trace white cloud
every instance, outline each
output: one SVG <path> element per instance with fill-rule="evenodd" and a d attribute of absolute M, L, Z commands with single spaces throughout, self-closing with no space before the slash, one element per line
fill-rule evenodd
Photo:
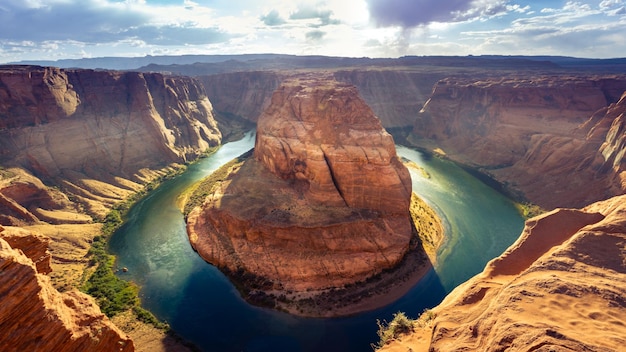
<path fill-rule="evenodd" d="M 314 0 L 266 0 L 261 2 L 254 0 L 221 1 L 209 0 L 177 0 L 153 2 L 142 0 L 0 0 L 0 62 L 24 59 L 96 56 L 201 53 L 207 54 L 269 52 L 300 54 L 391 57 L 403 55 L 544 54 L 583 56 L 626 56 L 624 25 L 626 21 L 626 0 L 570 1 L 563 3 L 552 1 L 544 7 L 528 0 Z"/>

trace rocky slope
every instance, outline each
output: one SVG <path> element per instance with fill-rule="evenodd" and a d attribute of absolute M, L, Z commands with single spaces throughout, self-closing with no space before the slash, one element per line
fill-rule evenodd
<path fill-rule="evenodd" d="M 415 332 L 385 346 L 382 351 L 451 351 L 471 350 L 490 351 L 546 351 L 563 350 L 586 351 L 618 351 L 626 342 L 626 229 L 626 196 L 622 195 L 590 205 L 582 209 L 558 209 L 527 221 L 521 237 L 504 254 L 488 263 L 484 271 L 452 291 L 441 304 L 430 311 L 415 327 Z"/>
<path fill-rule="evenodd" d="M 0 165 L 21 167 L 46 183 L 59 186 L 87 206 L 89 212 L 101 215 L 107 210 L 96 203 L 108 205 L 118 201 L 139 188 L 142 183 L 156 176 L 152 170 L 161 169 L 172 163 L 180 163 L 193 158 L 211 146 L 219 144 L 221 136 L 212 115 L 212 107 L 201 85 L 193 79 L 144 73 L 82 70 L 65 70 L 47 67 L 15 66 L 2 66 L 0 72 Z"/>
<path fill-rule="evenodd" d="M 513 77 L 476 79 L 445 79 L 438 83 L 416 122 L 410 141 L 416 145 L 430 149 L 437 149 L 451 158 L 481 169 L 531 201 L 549 209 L 559 206 L 580 206 L 624 192 L 622 167 L 609 159 L 609 155 L 620 155 L 621 146 L 615 141 L 620 138 L 622 119 L 616 119 L 623 111 L 624 100 L 619 98 L 626 89 L 626 76 L 593 77 L 589 76 L 560 76 Z M 616 126 L 610 127 L 615 120 Z"/>
<path fill-rule="evenodd" d="M 227 180 L 215 186 L 201 207 L 196 207 L 188 217 L 188 231 L 192 244 L 202 257 L 226 271 L 245 278 L 242 285 L 252 285 L 254 276 L 262 291 L 283 295 L 295 300 L 358 282 L 399 264 L 411 248 L 413 233 L 409 210 L 411 183 L 409 173 L 397 158 L 393 140 L 353 87 L 330 80 L 305 76 L 286 81 L 274 92 L 270 105 L 259 119 L 254 157 L 236 166 Z M 318 307 L 317 311 L 293 312 L 312 315 L 342 314 L 336 306 L 336 311 L 323 310 Z M 283 302 L 282 308 L 293 310 L 292 302 Z"/>
<path fill-rule="evenodd" d="M 41 267 L 45 271 L 49 269 L 41 266 L 45 261 L 47 249 L 43 237 L 15 229 L 0 227 L 0 296 L 2 300 L 0 307 L 0 345 L 3 351 L 120 351 L 128 352 L 134 351 L 134 344 L 127 336 L 113 325 L 102 313 L 92 298 L 77 291 L 62 293 L 53 288 L 48 277 L 37 269 Z M 9 240 L 15 248 L 10 245 L 5 239 Z"/>

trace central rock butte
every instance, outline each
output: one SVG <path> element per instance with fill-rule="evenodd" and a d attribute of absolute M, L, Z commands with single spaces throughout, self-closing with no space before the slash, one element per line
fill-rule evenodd
<path fill-rule="evenodd" d="M 274 92 L 270 105 L 259 118 L 254 155 L 232 165 L 227 177 L 213 186 L 201 207 L 195 207 L 188 216 L 188 232 L 192 245 L 204 259 L 218 267 L 241 285 L 250 300 L 305 315 L 335 315 L 373 308 L 374 303 L 353 305 L 382 286 L 388 285 L 395 280 L 381 279 L 383 271 L 397 267 L 411 253 L 415 252 L 410 272 L 426 266 L 427 260 L 419 244 L 409 211 L 412 189 L 409 172 L 397 157 L 393 140 L 353 86 L 311 76 L 301 76 L 286 81 Z"/>

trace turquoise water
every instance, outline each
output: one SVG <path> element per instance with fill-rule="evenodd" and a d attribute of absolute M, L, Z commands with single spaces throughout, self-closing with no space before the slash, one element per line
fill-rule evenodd
<path fill-rule="evenodd" d="M 186 187 L 214 171 L 220 166 L 253 147 L 254 135 L 249 133 L 242 140 L 225 144 L 214 154 L 189 167 L 185 173 L 165 183 L 133 207 L 124 226 L 113 235 L 110 242 L 110 250 L 117 255 L 119 267 L 127 267 L 129 271 L 119 275 L 136 282 L 143 288 L 140 293 L 143 306 L 170 324 L 177 333 L 206 351 L 371 351 L 370 343 L 377 342 L 376 319 L 389 320 L 394 312 L 403 311 L 414 318 L 424 309 L 435 305 L 456 286 L 482 270 L 486 262 L 498 255 L 517 238 L 523 227 L 523 220 L 509 200 L 451 162 L 431 157 L 406 147 L 398 146 L 398 154 L 415 162 L 428 172 L 429 178 L 411 169 L 414 191 L 438 211 L 444 220 L 448 239 L 440 249 L 437 263 L 424 279 L 402 298 L 387 307 L 345 318 L 323 319 L 303 318 L 252 306 L 243 301 L 234 287 L 217 269 L 203 261 L 192 249 L 187 238 L 183 216 L 176 206 L 176 198 Z"/>

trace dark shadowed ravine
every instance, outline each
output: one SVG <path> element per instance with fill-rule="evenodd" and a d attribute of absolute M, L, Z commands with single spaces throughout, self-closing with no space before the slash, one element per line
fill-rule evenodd
<path fill-rule="evenodd" d="M 206 263 L 192 250 L 187 238 L 183 216 L 176 206 L 177 196 L 187 187 L 254 146 L 254 135 L 249 133 L 242 140 L 225 144 L 214 154 L 194 164 L 182 175 L 165 183 L 133 207 L 125 224 L 111 239 L 110 249 L 118 258 L 118 267 L 128 267 L 128 272 L 119 275 L 140 284 L 143 306 L 170 324 L 177 333 L 204 351 L 371 351 L 370 344 L 377 341 L 376 320 L 389 320 L 396 311 L 403 311 L 414 318 L 425 309 L 438 304 L 445 295 L 457 285 L 482 270 L 487 261 L 497 256 L 517 238 L 523 227 L 523 220 L 511 201 L 452 163 L 402 146 L 397 146 L 398 155 L 413 161 L 425 170 L 427 174 L 410 168 L 414 191 L 435 208 L 443 218 L 448 238 L 440 249 L 435 268 L 403 298 L 385 308 L 345 318 L 321 319 L 303 318 L 252 306 L 243 301 L 233 285 L 214 267 Z"/>

